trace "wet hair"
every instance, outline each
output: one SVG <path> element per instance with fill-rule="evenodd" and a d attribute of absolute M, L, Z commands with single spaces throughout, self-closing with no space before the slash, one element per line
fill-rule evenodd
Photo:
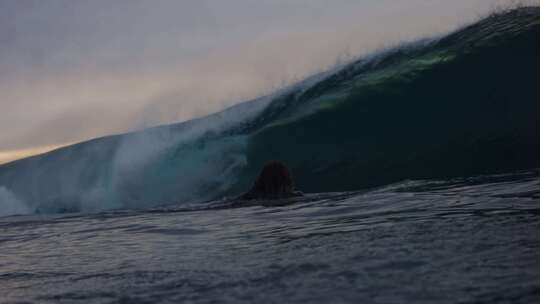
<path fill-rule="evenodd" d="M 294 185 L 290 170 L 282 162 L 276 161 L 271 161 L 266 164 L 259 175 L 255 183 L 250 191 L 243 196 L 246 198 L 282 198 L 290 196 L 294 191 Z"/>

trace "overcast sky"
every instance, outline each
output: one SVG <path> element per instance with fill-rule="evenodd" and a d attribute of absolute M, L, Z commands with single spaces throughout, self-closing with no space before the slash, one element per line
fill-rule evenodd
<path fill-rule="evenodd" d="M 96 137 L 166 123 L 181 121 L 214 112 L 238 102 L 259 96 L 333 66 L 341 59 L 364 54 L 405 41 L 432 36 L 449 31 L 474 20 L 498 7 L 516 1 L 486 0 L 147 0 L 0 0 L 0 163 L 55 147 Z"/>

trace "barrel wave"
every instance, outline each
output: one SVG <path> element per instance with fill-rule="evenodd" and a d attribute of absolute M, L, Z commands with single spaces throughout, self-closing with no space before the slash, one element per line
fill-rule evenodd
<path fill-rule="evenodd" d="M 540 66 L 540 7 L 528 7 L 495 14 L 442 38 L 420 41 L 362 58 L 336 70 L 316 76 L 273 95 L 242 103 L 217 114 L 179 124 L 164 126 L 133 133 L 97 139 L 0 166 L 0 187 L 28 212 L 52 212 L 93 211 L 122 208 L 145 208 L 162 205 L 196 203 L 236 195 L 249 188 L 258 171 L 267 161 L 277 159 L 288 164 L 300 189 L 307 192 L 347 191 L 383 185 L 407 179 L 441 179 L 530 169 L 540 166 L 540 104 L 538 81 Z"/>

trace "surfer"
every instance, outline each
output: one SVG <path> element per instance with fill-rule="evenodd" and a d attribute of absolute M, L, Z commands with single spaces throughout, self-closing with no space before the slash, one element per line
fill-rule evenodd
<path fill-rule="evenodd" d="M 301 192 L 295 190 L 294 183 L 289 170 L 282 162 L 276 161 L 271 161 L 265 165 L 254 184 L 251 190 L 241 196 L 240 199 L 244 200 L 265 199 L 281 199 L 302 196 Z"/>

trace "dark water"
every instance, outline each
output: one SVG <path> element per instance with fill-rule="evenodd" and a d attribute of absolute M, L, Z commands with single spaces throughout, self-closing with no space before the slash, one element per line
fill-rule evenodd
<path fill-rule="evenodd" d="M 246 208 L 188 211 L 181 209 L 112 212 L 95 214 L 39 215 L 0 218 L 0 303 L 326 303 L 540 303 L 540 175 L 537 170 L 515 174 L 442 181 L 405 182 L 365 192 L 311 195 L 291 205 L 276 207 L 255 206 Z"/>

